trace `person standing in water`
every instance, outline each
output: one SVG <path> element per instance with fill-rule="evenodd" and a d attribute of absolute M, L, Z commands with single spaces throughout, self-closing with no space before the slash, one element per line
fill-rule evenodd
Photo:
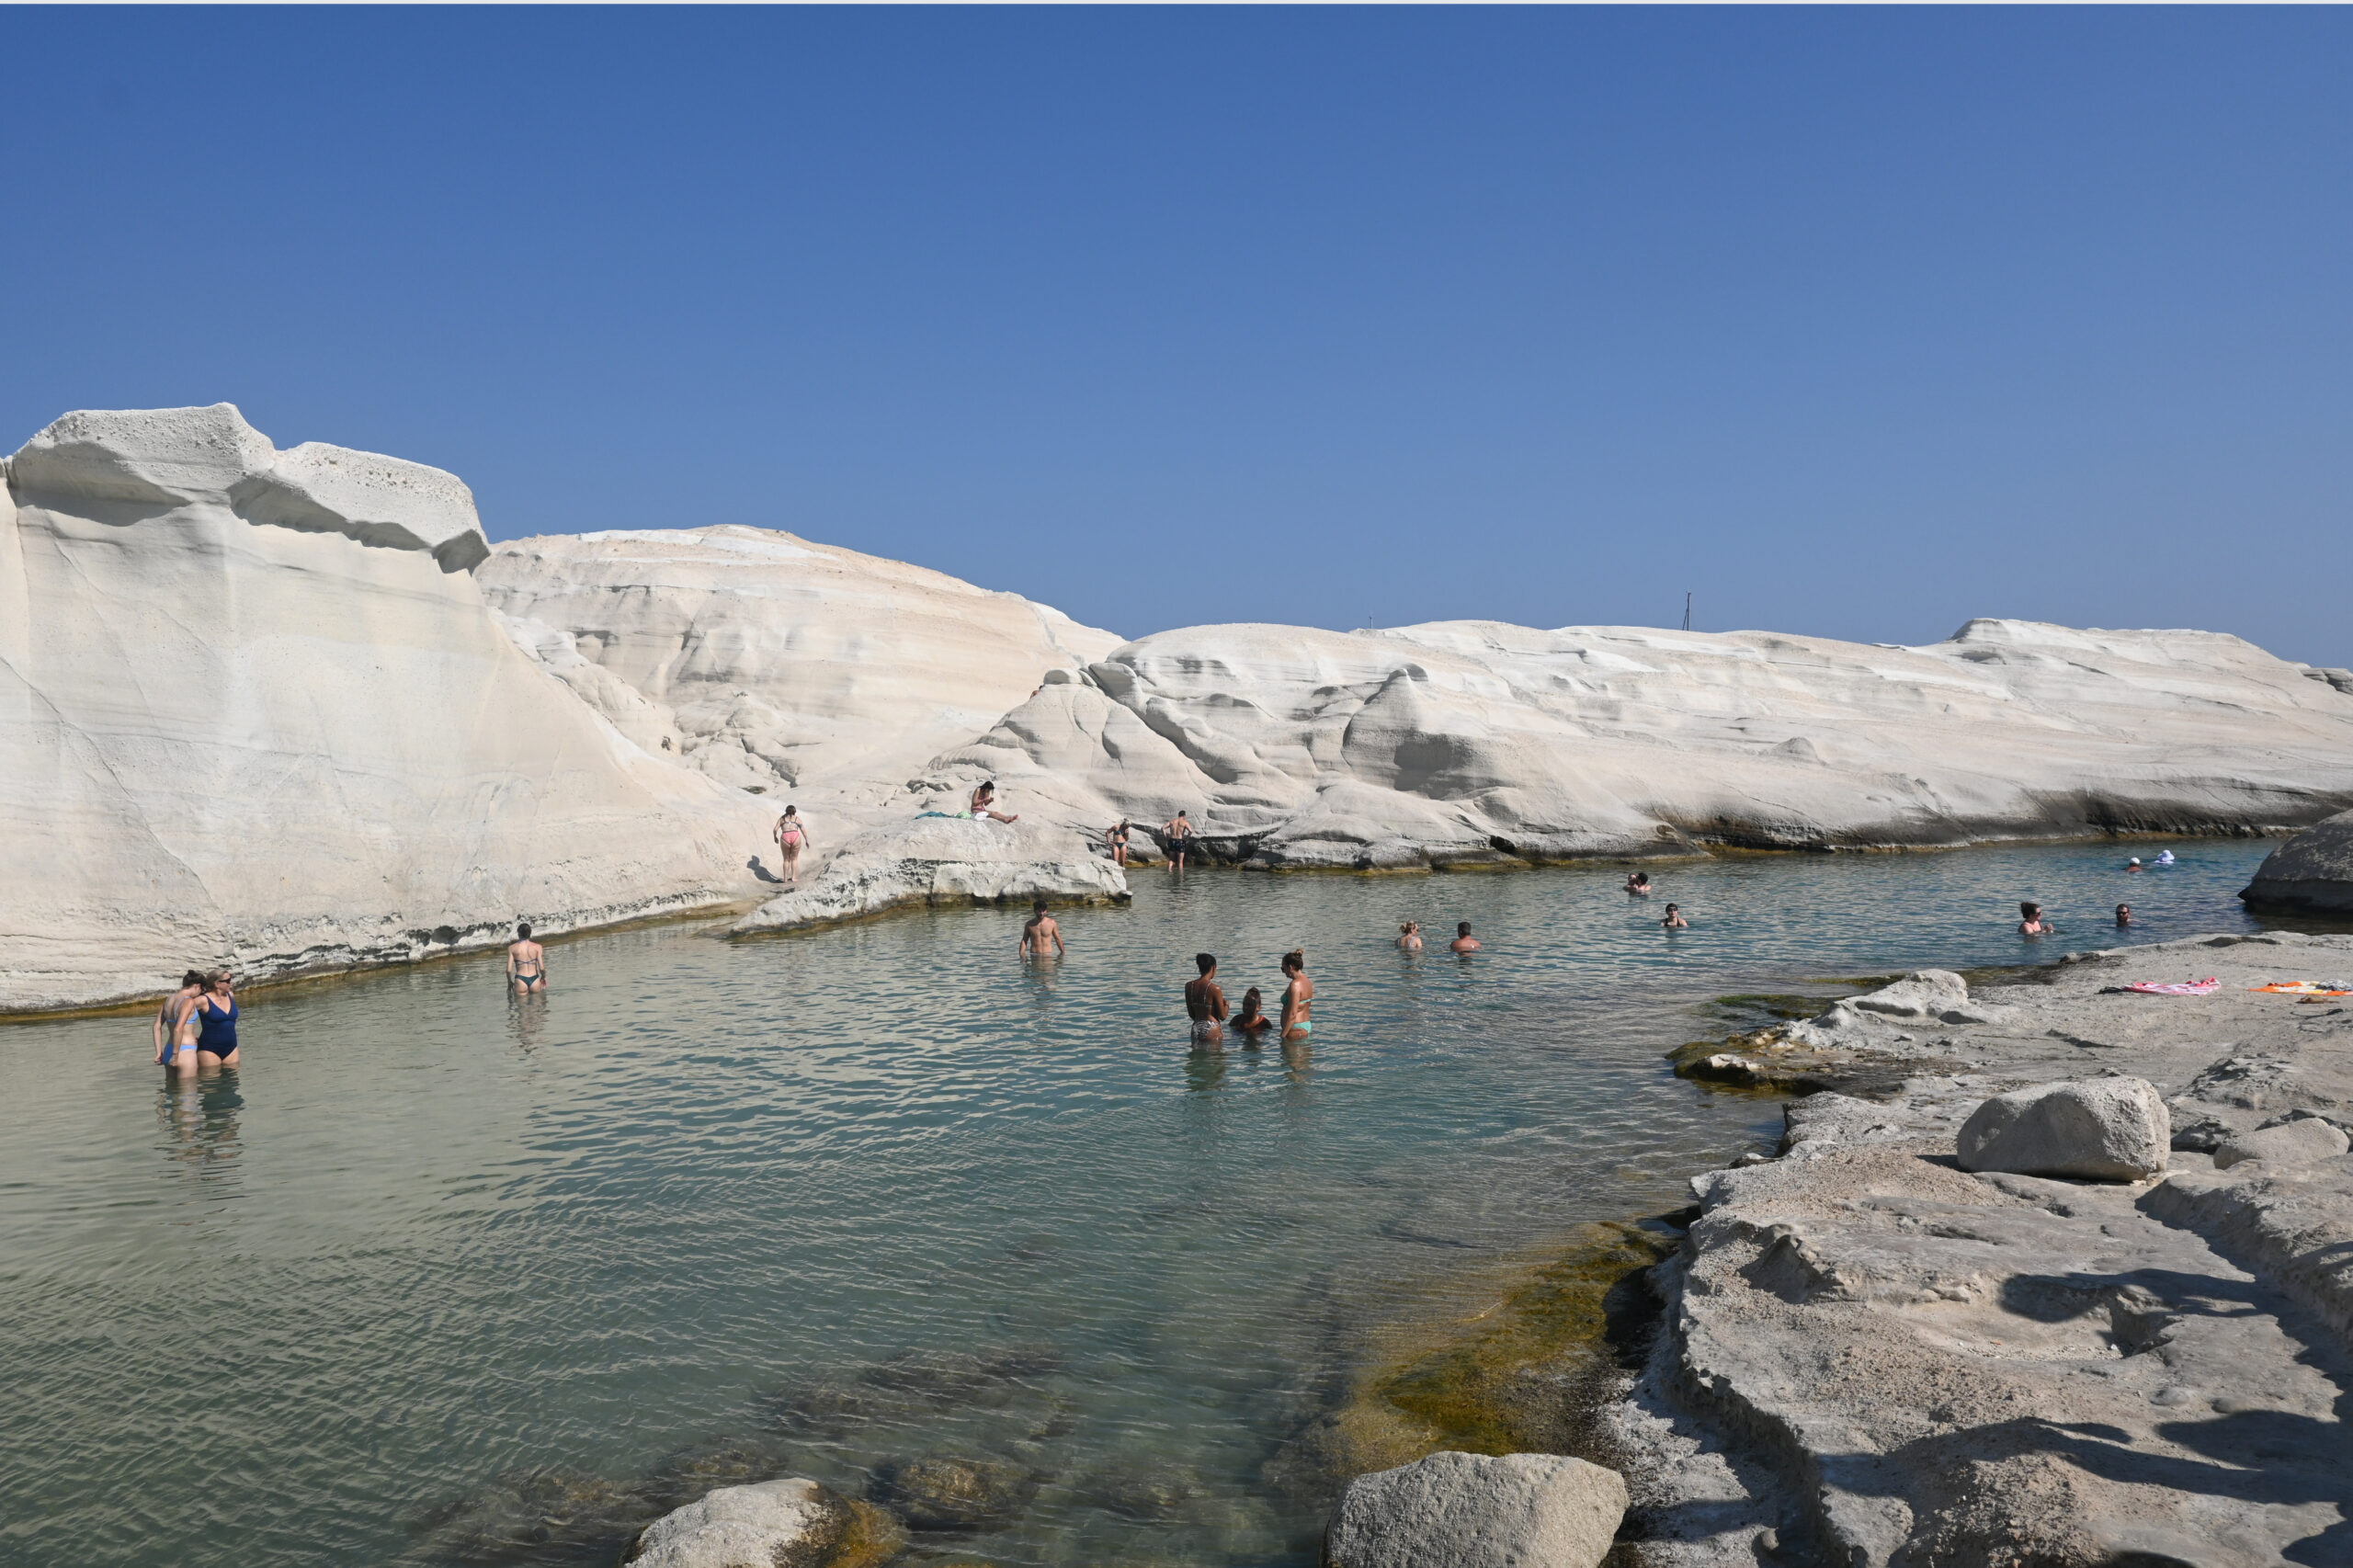
<path fill-rule="evenodd" d="M 1164 827 L 1170 869 L 1181 872 L 1194 830 L 1185 811 L 1180 810 Z"/>
<path fill-rule="evenodd" d="M 993 781 L 985 781 L 972 792 L 970 803 L 970 816 L 976 821 L 995 821 L 1009 824 L 1017 822 L 1017 815 L 1004 814 L 995 809 L 995 786 Z"/>
<path fill-rule="evenodd" d="M 2031 902 L 2022 901 L 2019 905 L 2022 918 L 2018 927 L 2018 934 L 2031 937 L 2056 934 L 2057 927 L 2045 918 L 2040 904 Z"/>
<path fill-rule="evenodd" d="M 1397 948 L 1411 952 L 1421 952 L 1424 949 L 1424 943 L 1420 935 L 1417 922 L 1408 921 L 1400 926 L 1401 934 L 1396 942 Z"/>
<path fill-rule="evenodd" d="M 1688 928 L 1689 924 L 1680 912 L 1678 904 L 1671 902 L 1665 906 L 1665 915 L 1660 924 L 1664 929 L 1677 929 Z"/>
<path fill-rule="evenodd" d="M 1047 903 L 1041 899 L 1033 902 L 1033 914 L 1023 928 L 1018 949 L 1020 957 L 1026 960 L 1032 958 L 1043 959 L 1049 956 L 1048 948 L 1050 942 L 1053 949 L 1051 956 L 1058 958 L 1064 956 L 1065 949 L 1057 922 L 1049 915 Z"/>
<path fill-rule="evenodd" d="M 204 971 L 185 971 L 180 987 L 165 1000 L 153 1025 L 155 1065 L 174 1066 L 174 1047 L 175 1032 L 182 1005 L 203 991 L 206 979 Z"/>
<path fill-rule="evenodd" d="M 1285 1042 L 1306 1041 L 1312 1033 L 1311 1010 L 1315 986 L 1306 974 L 1302 949 L 1293 949 L 1282 958 L 1280 967 L 1287 979 L 1282 1003 L 1282 1039 Z"/>
<path fill-rule="evenodd" d="M 799 817 L 796 805 L 788 805 L 772 831 L 772 836 L 778 846 L 787 885 L 797 885 L 797 865 L 803 849 L 812 846 L 803 820 Z"/>
<path fill-rule="evenodd" d="M 1108 840 L 1115 864 L 1123 869 L 1127 866 L 1131 827 L 1130 821 L 1124 818 L 1108 834 Z"/>
<path fill-rule="evenodd" d="M 517 925 L 517 939 L 507 949 L 506 974 L 510 984 L 525 994 L 544 990 L 547 983 L 543 948 L 532 939 L 532 926 L 527 922 Z"/>
<path fill-rule="evenodd" d="M 1478 950 L 1482 945 L 1472 934 L 1470 922 L 1458 922 L 1458 935 L 1449 945 L 1449 950 L 1459 954 Z"/>
<path fill-rule="evenodd" d="M 236 1067 L 239 1060 L 236 1023 L 240 1012 L 233 995 L 233 978 L 225 971 L 214 971 L 206 977 L 205 991 L 195 1000 L 198 1016 L 197 1064 L 207 1067 Z"/>
<path fill-rule="evenodd" d="M 198 988 L 184 993 L 176 1000 L 171 1037 L 165 1059 L 166 1068 L 185 1075 L 194 1074 L 199 1064 L 198 1059 L 202 1026 L 201 1006 L 209 983 L 209 976 L 199 975 Z"/>
<path fill-rule="evenodd" d="M 1184 986 L 1187 1011 L 1191 1023 L 1191 1038 L 1196 1046 L 1221 1046 L 1222 1039 L 1222 1020 L 1227 1017 L 1228 1007 L 1221 988 L 1215 979 L 1217 961 L 1212 954 L 1202 952 L 1195 956 L 1199 976 Z"/>
<path fill-rule="evenodd" d="M 1653 891 L 1651 881 L 1645 872 L 1637 871 L 1629 876 L 1623 889 L 1628 894 L 1635 896 L 1649 896 Z"/>

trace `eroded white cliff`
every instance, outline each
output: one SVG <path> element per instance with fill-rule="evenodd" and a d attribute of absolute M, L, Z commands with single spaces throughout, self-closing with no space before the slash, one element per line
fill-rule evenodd
<path fill-rule="evenodd" d="M 312 443 L 280 453 L 226 403 L 207 408 L 68 415 L 10 457 L 0 507 L 0 1011 L 86 1005 L 164 990 L 188 966 L 229 962 L 249 976 L 395 960 L 494 940 L 518 916 L 555 930 L 747 898 L 759 885 L 745 867 L 767 819 L 759 802 L 642 753 L 520 652 L 493 619 L 468 570 L 488 553 L 469 492 L 453 475 L 413 462 Z"/>

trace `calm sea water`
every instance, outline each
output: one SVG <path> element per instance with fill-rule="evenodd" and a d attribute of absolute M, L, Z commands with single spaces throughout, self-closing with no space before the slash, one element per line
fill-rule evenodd
<path fill-rule="evenodd" d="M 1309 1564 L 1321 1518 L 1262 1474 L 1327 1394 L 1365 1317 L 1395 1308 L 1400 1282 L 1443 1278 L 1588 1221 L 1677 1208 L 1687 1176 L 1777 1135 L 1774 1107 L 1675 1080 L 1661 1052 L 1727 1024 L 1711 996 L 1921 966 L 2020 963 L 2117 940 L 2107 912 L 2127 897 L 2148 917 L 2142 939 L 2249 927 L 2234 898 L 2268 843 L 2182 845 L 2178 869 L 2127 878 L 2113 846 L 1987 849 L 1940 855 L 1735 858 L 1654 869 L 1662 897 L 1630 901 L 1610 869 L 1386 880 L 1142 871 L 1132 909 L 1070 913 L 1066 961 L 1025 969 L 1014 958 L 1018 913 L 923 913 L 814 936 L 732 945 L 675 926 L 559 945 L 545 1000 L 511 1003 L 493 960 L 461 962 L 246 1001 L 243 1068 L 186 1087 L 159 1083 L 142 1018 L 0 1028 L 10 1119 L 0 1151 L 0 1562 L 142 1565 L 611 1562 L 614 1498 L 729 1466 L 813 1474 L 855 1494 L 894 1460 L 934 1453 L 1013 1464 L 1036 1490 L 1010 1528 L 920 1542 L 919 1555 L 1033 1564 Z M 1178 993 L 1197 949 L 1220 953 L 1229 991 L 1277 986 L 1276 956 L 1298 944 L 1319 983 L 1313 1050 L 1188 1051 Z M 2065 935 L 2034 945 L 2009 930 L 2019 896 L 2049 903 Z M 1401 919 L 1423 920 L 1434 950 L 1411 960 L 1391 946 Z M 1436 949 L 1467 917 L 1488 946 L 1462 960 Z M 1654 924 L 1670 897 L 1695 923 L 1670 937 Z"/>

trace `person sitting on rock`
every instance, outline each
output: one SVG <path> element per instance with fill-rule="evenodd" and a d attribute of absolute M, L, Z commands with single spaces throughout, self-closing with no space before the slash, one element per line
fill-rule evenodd
<path fill-rule="evenodd" d="M 2040 904 L 2023 900 L 2019 906 L 2022 917 L 2018 928 L 2020 935 L 2033 937 L 2056 934 L 2057 928 L 2045 918 Z"/>
<path fill-rule="evenodd" d="M 1651 881 L 1646 873 L 1636 871 L 1630 876 L 1624 885 L 1624 890 L 1628 894 L 1635 896 L 1649 896 L 1653 891 Z"/>
<path fill-rule="evenodd" d="M 1458 935 L 1449 945 L 1449 950 L 1458 953 L 1464 953 L 1479 949 L 1482 945 L 1472 934 L 1472 927 L 1469 922 L 1458 922 Z"/>
<path fill-rule="evenodd" d="M 1254 1040 L 1256 1036 L 1276 1027 L 1274 1020 L 1263 1014 L 1262 992 L 1255 986 L 1245 992 L 1239 1011 L 1230 1019 L 1230 1027 L 1240 1032 L 1246 1040 Z"/>
<path fill-rule="evenodd" d="M 1678 904 L 1671 902 L 1665 907 L 1665 916 L 1660 923 L 1663 928 L 1669 929 L 1688 928 L 1689 923 L 1681 913 Z"/>
<path fill-rule="evenodd" d="M 972 819 L 977 821 L 995 821 L 1011 824 L 1018 821 L 1017 816 L 1003 813 L 995 810 L 994 804 L 995 790 L 994 781 L 984 781 L 972 793 L 970 803 Z"/>
<path fill-rule="evenodd" d="M 1213 954 L 1203 952 L 1195 956 L 1199 976 L 1185 985 L 1184 993 L 1187 1010 L 1191 1022 L 1191 1038 L 1196 1047 L 1214 1047 L 1222 1043 L 1222 1022 L 1229 1009 L 1215 978 L 1217 961 Z"/>

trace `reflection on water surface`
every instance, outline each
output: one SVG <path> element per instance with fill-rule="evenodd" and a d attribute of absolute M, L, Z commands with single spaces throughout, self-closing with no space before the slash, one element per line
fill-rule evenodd
<path fill-rule="evenodd" d="M 0 1155 L 0 1308 L 10 1328 L 0 1425 L 0 1562 L 98 1564 L 607 1562 L 629 1519 L 718 1482 L 801 1471 L 928 1522 L 918 1554 L 1010 1563 L 1311 1563 L 1321 1520 L 1282 1462 L 1369 1324 L 1425 1282 L 1474 1268 L 1589 1221 L 1677 1208 L 1688 1173 L 1774 1137 L 1773 1107 L 1674 1080 L 1661 1053 L 1720 1023 L 1709 998 L 1924 965 L 2013 963 L 2116 940 L 2107 911 L 2130 898 L 2148 939 L 2246 926 L 2232 894 L 2269 846 L 2191 843 L 2177 869 L 2125 878 L 2112 846 L 2003 849 L 1936 856 L 1736 858 L 1655 870 L 1659 898 L 1629 900 L 1614 868 L 1405 879 L 1139 872 L 1133 909 L 1070 913 L 1067 960 L 1024 969 L 1013 957 L 1021 912 L 917 915 L 811 937 L 732 945 L 674 928 L 558 945 L 546 996 L 510 1000 L 490 959 L 248 999 L 243 1068 L 190 1084 L 161 1084 L 141 1019 L 98 1019 L 0 1029 L 14 1118 Z M 1313 1048 L 1188 1051 L 1179 992 L 1197 949 L 1220 953 L 1228 991 L 1278 991 L 1277 955 L 1303 945 L 1319 986 Z M 2009 931 L 2017 898 L 2040 898 L 2065 932 L 2039 949 Z M 1407 917 L 1439 938 L 1417 960 L 1392 946 Z M 1488 945 L 1464 960 L 1439 949 L 1464 917 Z M 1670 936 L 1654 924 L 1671 897 L 1695 924 Z"/>

